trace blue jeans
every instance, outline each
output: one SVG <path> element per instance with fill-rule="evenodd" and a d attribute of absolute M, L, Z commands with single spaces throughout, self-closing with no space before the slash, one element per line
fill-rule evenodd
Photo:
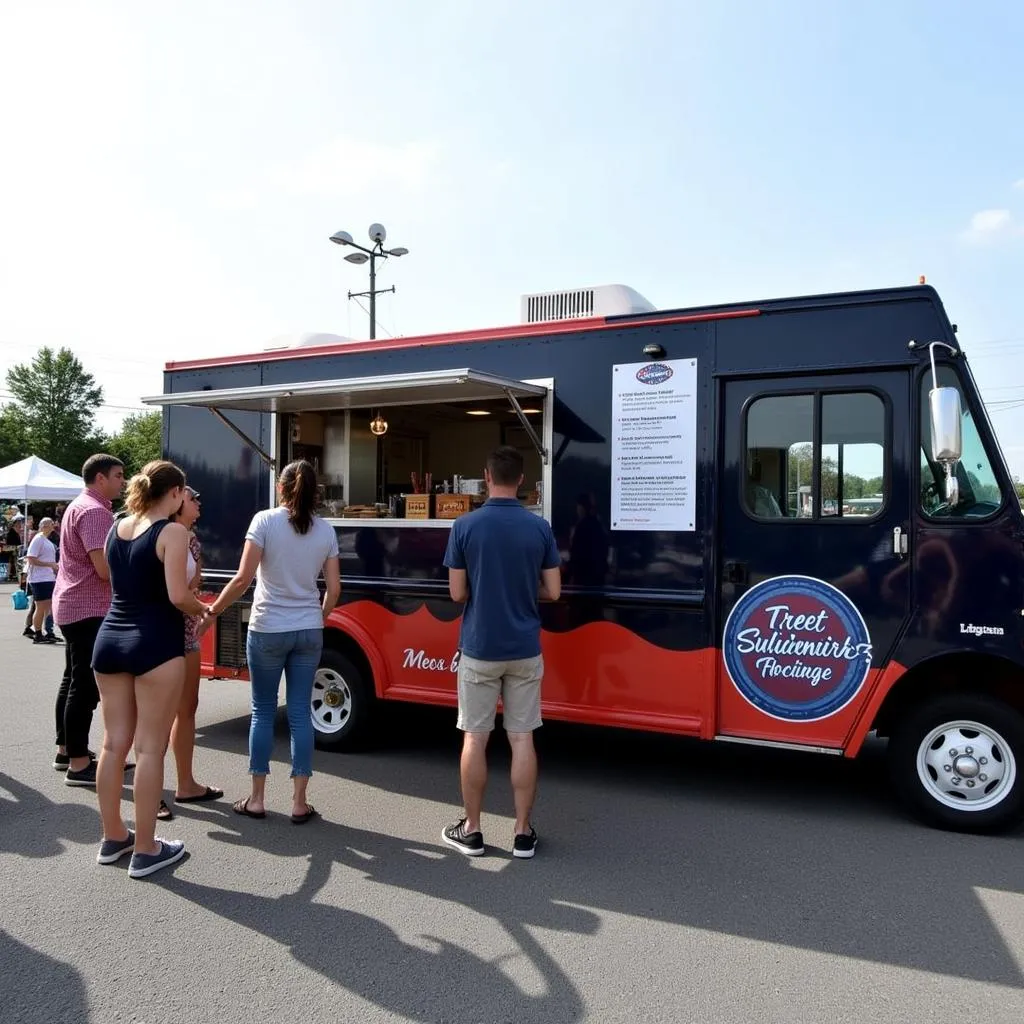
<path fill-rule="evenodd" d="M 246 645 L 247 661 L 251 682 L 250 775 L 269 775 L 281 673 L 286 677 L 286 707 L 291 739 L 291 776 L 311 777 L 314 740 L 311 713 L 311 697 L 315 673 L 319 664 L 323 643 L 323 629 L 317 628 L 274 633 L 248 632 Z"/>

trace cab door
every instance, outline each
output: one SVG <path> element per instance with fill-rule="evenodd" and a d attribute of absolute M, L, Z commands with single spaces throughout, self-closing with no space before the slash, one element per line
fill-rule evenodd
<path fill-rule="evenodd" d="M 719 490 L 718 719 L 718 735 L 841 748 L 878 673 L 887 663 L 909 616 L 911 601 L 911 429 L 909 372 L 889 372 L 728 381 L 722 382 L 722 473 Z"/>

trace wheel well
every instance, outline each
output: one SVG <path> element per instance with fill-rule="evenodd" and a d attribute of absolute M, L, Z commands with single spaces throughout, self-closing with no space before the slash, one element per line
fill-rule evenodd
<path fill-rule="evenodd" d="M 376 693 L 376 688 L 374 674 L 369 660 L 358 643 L 348 634 L 338 628 L 326 628 L 324 632 L 324 645 L 344 655 L 351 660 L 360 671 L 371 688 L 371 693 Z"/>
<path fill-rule="evenodd" d="M 968 652 L 959 652 L 930 659 L 913 667 L 894 685 L 876 714 L 871 728 L 881 736 L 889 736 L 895 726 L 910 708 L 932 697 L 958 693 L 983 694 L 1000 699 L 1024 713 L 1024 670 L 1012 662 L 994 655 Z"/>

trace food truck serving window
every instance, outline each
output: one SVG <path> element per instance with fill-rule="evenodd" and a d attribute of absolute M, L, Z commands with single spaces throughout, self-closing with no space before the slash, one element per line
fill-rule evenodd
<path fill-rule="evenodd" d="M 167 394 L 143 400 L 152 405 L 205 407 L 259 453 L 275 473 L 291 459 L 306 458 L 317 470 L 323 516 L 340 521 L 375 520 L 379 525 L 446 525 L 484 501 L 483 468 L 488 453 L 503 443 L 518 448 L 524 459 L 524 479 L 519 498 L 536 514 L 545 514 L 549 504 L 552 381 L 521 381 L 467 368 L 461 369 Z M 268 452 L 244 434 L 224 414 L 234 410 L 259 412 L 271 416 L 272 451 Z"/>

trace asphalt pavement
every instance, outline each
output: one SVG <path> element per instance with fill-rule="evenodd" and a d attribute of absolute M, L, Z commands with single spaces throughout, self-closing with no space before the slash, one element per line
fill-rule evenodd
<path fill-rule="evenodd" d="M 23 615 L 11 611 L 9 587 L 0 587 L 0 1020 L 4 1024 L 120 1024 L 296 1022 L 667 1022 L 812 1024 L 968 1020 L 1015 1024 L 1024 1018 L 1024 832 L 993 838 L 939 833 L 908 820 L 892 800 L 878 743 L 856 761 L 555 724 L 540 730 L 541 792 L 535 820 L 541 842 L 534 861 L 512 859 L 508 756 L 496 735 L 484 827 L 488 856 L 472 861 L 443 845 L 439 830 L 458 816 L 457 735 L 452 711 L 408 707 L 386 712 L 373 748 L 358 755 L 316 754 L 309 796 L 324 818 L 298 828 L 288 820 L 287 725 L 280 715 L 266 821 L 233 815 L 229 802 L 247 792 L 247 686 L 220 680 L 202 683 L 196 756 L 197 778 L 227 790 L 220 803 L 181 806 L 161 834 L 186 841 L 190 856 L 175 868 L 140 882 L 94 862 L 100 826 L 93 791 L 66 787 L 53 767 L 53 707 L 64 649 L 35 647 L 20 635 Z M 168 801 L 173 793 L 173 761 L 168 757 Z"/>

